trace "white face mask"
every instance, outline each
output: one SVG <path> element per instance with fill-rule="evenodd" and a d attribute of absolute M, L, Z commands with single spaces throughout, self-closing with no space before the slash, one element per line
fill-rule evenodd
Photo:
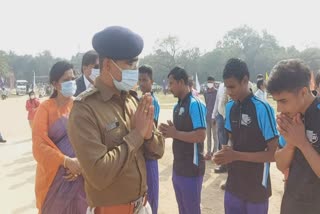
<path fill-rule="evenodd" d="M 212 83 L 207 83 L 207 87 L 211 89 L 212 88 L 214 87 L 214 84 Z"/>
<path fill-rule="evenodd" d="M 127 92 L 132 89 L 137 84 L 138 80 L 138 69 L 121 69 L 112 59 L 113 64 L 120 70 L 122 76 L 122 80 L 120 81 L 118 81 L 110 74 L 113 80 L 113 82 L 116 88 L 120 91 L 125 91 Z"/>
<path fill-rule="evenodd" d="M 89 77 L 91 80 L 95 81 L 95 80 L 99 75 L 100 77 L 100 69 L 97 69 L 93 68 Z"/>

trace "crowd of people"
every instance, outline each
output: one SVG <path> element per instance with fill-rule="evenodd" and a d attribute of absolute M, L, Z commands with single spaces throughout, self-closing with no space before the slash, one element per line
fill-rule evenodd
<path fill-rule="evenodd" d="M 279 61 L 275 66 L 267 82 L 261 76 L 257 77 L 257 90 L 253 90 L 247 65 L 242 59 L 232 58 L 227 61 L 222 73 L 223 81 L 216 89 L 214 77 L 209 76 L 203 103 L 193 89 L 187 70 L 178 66 L 170 70 L 167 77 L 168 89 L 177 100 L 173 110 L 173 117 L 165 123 L 159 123 L 160 107 L 158 100 L 152 91 L 153 77 L 153 68 L 147 65 L 138 66 L 138 57 L 142 51 L 144 45 L 142 37 L 129 29 L 114 25 L 96 33 L 92 40 L 93 50 L 84 54 L 81 67 L 82 75 L 76 80 L 73 65 L 65 61 L 60 61 L 53 65 L 49 74 L 50 82 L 54 89 L 50 98 L 40 104 L 31 92 L 26 105 L 32 130 L 33 154 L 37 163 L 35 189 L 37 206 L 39 213 L 98 214 L 157 214 L 159 205 L 159 176 L 158 161 L 164 154 L 165 138 L 172 138 L 173 158 L 172 180 L 178 208 L 180 214 L 201 214 L 201 193 L 206 161 L 213 161 L 217 166 L 215 173 L 228 173 L 227 180 L 222 187 L 225 191 L 224 204 L 226 214 L 267 214 L 271 194 L 270 163 L 276 161 L 277 168 L 285 175 L 285 190 L 281 206 L 281 214 L 313 214 L 320 213 L 320 143 L 319 139 L 320 99 L 315 96 L 319 94 L 310 90 L 311 71 L 303 61 L 296 59 Z M 267 91 L 277 103 L 278 116 L 267 100 Z M 142 92 L 140 97 L 135 91 L 137 82 Z M 316 79 L 316 87 L 320 82 L 320 75 Z M 205 141 L 207 137 L 207 144 L 205 152 Z"/>

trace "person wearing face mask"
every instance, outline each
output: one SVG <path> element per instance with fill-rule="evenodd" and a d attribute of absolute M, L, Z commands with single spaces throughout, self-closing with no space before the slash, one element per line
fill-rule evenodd
<path fill-rule="evenodd" d="M 164 151 L 164 138 L 154 125 L 154 107 L 150 93 L 144 94 L 139 101 L 136 92 L 132 91 L 138 82 L 138 56 L 143 50 L 143 40 L 139 35 L 126 28 L 118 26 L 111 26 L 95 34 L 92 41 L 93 47 L 99 55 L 100 67 L 100 76 L 96 79 L 94 87 L 78 96 L 75 102 L 69 118 L 68 131 L 72 144 L 83 170 L 87 197 L 89 205 L 87 212 L 98 214 L 113 213 L 122 214 L 151 213 L 151 209 L 147 201 L 147 182 L 145 158 L 154 159 L 162 158 Z"/>
<path fill-rule="evenodd" d="M 65 213 L 72 214 L 86 214 L 87 204 L 84 189 L 84 183 L 79 162 L 74 153 L 67 132 L 67 123 L 69 115 L 73 105 L 73 96 L 76 90 L 75 76 L 73 66 L 65 61 L 59 61 L 50 69 L 50 83 L 54 86 L 54 91 L 49 99 L 41 103 L 33 121 L 32 137 L 33 147 L 33 155 L 37 163 L 36 177 L 35 182 L 36 204 L 40 214 L 61 214 Z"/>
<path fill-rule="evenodd" d="M 83 55 L 81 69 L 82 75 L 76 80 L 77 88 L 76 92 L 74 95 L 75 97 L 79 95 L 81 93 L 94 85 L 94 80 L 95 82 L 96 77 L 98 77 L 100 73 L 99 66 L 99 57 L 96 51 L 92 50 L 90 50 Z"/>
<path fill-rule="evenodd" d="M 205 102 L 207 110 L 206 116 L 207 126 L 206 130 L 207 138 L 207 152 L 205 158 L 207 160 L 211 160 L 212 156 L 213 153 L 218 151 L 219 145 L 218 146 L 217 131 L 216 122 L 213 118 L 212 120 L 212 115 L 216 99 L 217 93 L 217 91 L 214 86 L 215 79 L 211 76 L 210 75 L 207 79 L 207 89 L 205 93 L 204 94 Z M 213 151 L 212 150 L 212 138 L 214 142 Z"/>
<path fill-rule="evenodd" d="M 39 99 L 36 98 L 34 91 L 31 91 L 29 94 L 29 98 L 26 102 L 26 109 L 28 112 L 28 119 L 31 130 L 32 129 L 32 125 L 34 117 L 38 107 L 39 107 L 40 103 Z"/>

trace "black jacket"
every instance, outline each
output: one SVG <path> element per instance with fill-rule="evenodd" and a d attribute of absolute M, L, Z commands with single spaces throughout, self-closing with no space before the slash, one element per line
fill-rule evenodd
<path fill-rule="evenodd" d="M 76 82 L 77 88 L 76 93 L 74 95 L 75 97 L 79 95 L 81 93 L 86 90 L 86 87 L 84 79 L 85 78 L 82 74 L 77 80 L 76 78 Z"/>

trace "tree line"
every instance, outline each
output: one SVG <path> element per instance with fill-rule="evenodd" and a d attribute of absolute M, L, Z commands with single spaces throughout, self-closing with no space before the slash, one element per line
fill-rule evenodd
<path fill-rule="evenodd" d="M 277 61 L 284 59 L 293 58 L 300 58 L 306 62 L 314 72 L 320 70 L 320 49 L 315 47 L 309 47 L 300 51 L 294 46 L 287 47 L 281 46 L 275 37 L 266 31 L 259 32 L 247 26 L 241 26 L 227 32 L 222 39 L 218 41 L 214 49 L 205 53 L 201 53 L 200 49 L 196 47 L 188 48 L 183 47 L 178 37 L 169 35 L 165 38 L 157 40 L 151 53 L 141 58 L 140 64 L 147 64 L 153 67 L 154 71 L 154 79 L 157 83 L 161 83 L 166 77 L 170 69 L 177 65 L 184 67 L 191 75 L 198 74 L 200 82 L 204 82 L 209 74 L 218 80 L 222 80 L 222 71 L 227 60 L 232 57 L 237 57 L 246 61 L 251 75 L 251 79 L 255 80 L 256 75 L 260 73 L 263 74 L 270 71 Z M 29 55 L 18 55 L 11 51 L 8 53 L 0 50 L 0 76 L 9 76 L 12 71 L 16 79 L 25 79 L 32 82 L 34 71 L 37 77 L 46 79 L 51 66 L 62 58 L 53 57 L 49 51 L 44 51 L 35 56 Z M 81 74 L 81 62 L 83 53 L 77 53 L 68 61 L 74 64 L 77 74 Z"/>

